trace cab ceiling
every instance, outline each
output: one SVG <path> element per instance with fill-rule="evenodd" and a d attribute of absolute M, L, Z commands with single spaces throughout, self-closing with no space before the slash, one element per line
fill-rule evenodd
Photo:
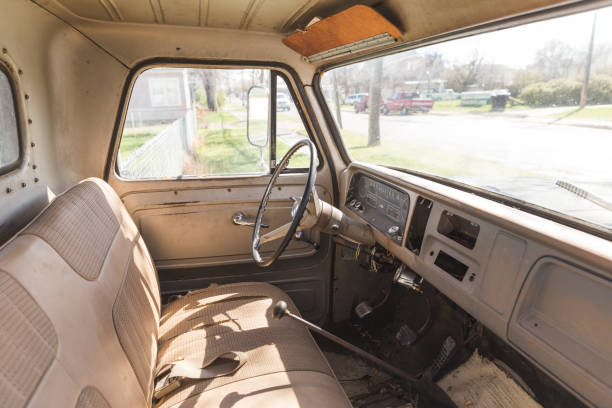
<path fill-rule="evenodd" d="M 346 7 L 349 3 L 344 0 L 58 0 L 56 1 L 78 17 L 102 21 L 160 24 L 201 27 L 234 29 L 284 33 L 305 25 L 311 17 L 319 14 L 326 15 Z M 360 3 L 371 5 L 374 1 Z"/>
<path fill-rule="evenodd" d="M 365 4 L 373 7 L 404 32 L 404 41 L 414 41 L 425 37 L 530 11 L 544 8 L 561 3 L 570 3 L 576 1 L 544 0 L 473 0 L 469 1 L 445 0 L 367 0 L 357 1 L 335 0 L 33 0 L 44 6 L 53 4 L 62 8 L 74 17 L 104 22 L 114 22 L 156 24 L 231 29 L 280 33 L 289 33 L 297 29 L 303 29 L 314 16 L 323 18 L 356 4 Z"/>

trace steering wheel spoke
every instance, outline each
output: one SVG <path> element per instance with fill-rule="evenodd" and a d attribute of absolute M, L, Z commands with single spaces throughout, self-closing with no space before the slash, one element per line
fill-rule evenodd
<path fill-rule="evenodd" d="M 290 229 L 293 223 L 287 223 L 271 231 L 260 237 L 259 243 L 262 245 L 268 242 L 270 242 L 284 237 Z"/>

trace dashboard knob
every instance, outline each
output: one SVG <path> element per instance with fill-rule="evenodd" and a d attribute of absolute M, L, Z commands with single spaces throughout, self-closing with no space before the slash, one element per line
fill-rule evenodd
<path fill-rule="evenodd" d="M 390 236 L 399 236 L 400 231 L 400 227 L 396 225 L 394 225 L 389 228 L 387 232 Z"/>

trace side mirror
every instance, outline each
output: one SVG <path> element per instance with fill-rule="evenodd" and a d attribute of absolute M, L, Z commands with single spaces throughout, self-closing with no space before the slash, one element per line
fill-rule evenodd
<path fill-rule="evenodd" d="M 247 140 L 254 146 L 262 148 L 268 145 L 269 138 L 270 98 L 268 90 L 261 86 L 253 86 L 248 89 L 247 112 Z"/>

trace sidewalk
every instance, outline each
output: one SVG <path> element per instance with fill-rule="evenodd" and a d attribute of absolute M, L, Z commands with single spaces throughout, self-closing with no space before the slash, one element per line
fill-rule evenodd
<path fill-rule="evenodd" d="M 554 117 L 557 115 L 574 111 L 578 108 L 572 106 L 570 107 L 556 107 L 548 108 L 526 109 L 517 108 L 515 109 L 508 109 L 503 112 L 481 111 L 474 111 L 466 113 L 477 115 L 496 116 L 501 117 L 522 119 L 531 122 L 550 125 L 558 125 L 593 128 L 598 129 L 608 129 L 612 130 L 612 120 L 598 120 L 583 118 L 573 118 L 571 114 L 567 117 Z M 460 113 L 456 112 L 433 111 L 429 114 L 441 115 L 445 116 L 458 114 Z M 585 109 L 600 108 L 612 108 L 612 105 L 595 105 L 585 107 Z M 465 111 L 459 114 L 465 114 Z"/>

